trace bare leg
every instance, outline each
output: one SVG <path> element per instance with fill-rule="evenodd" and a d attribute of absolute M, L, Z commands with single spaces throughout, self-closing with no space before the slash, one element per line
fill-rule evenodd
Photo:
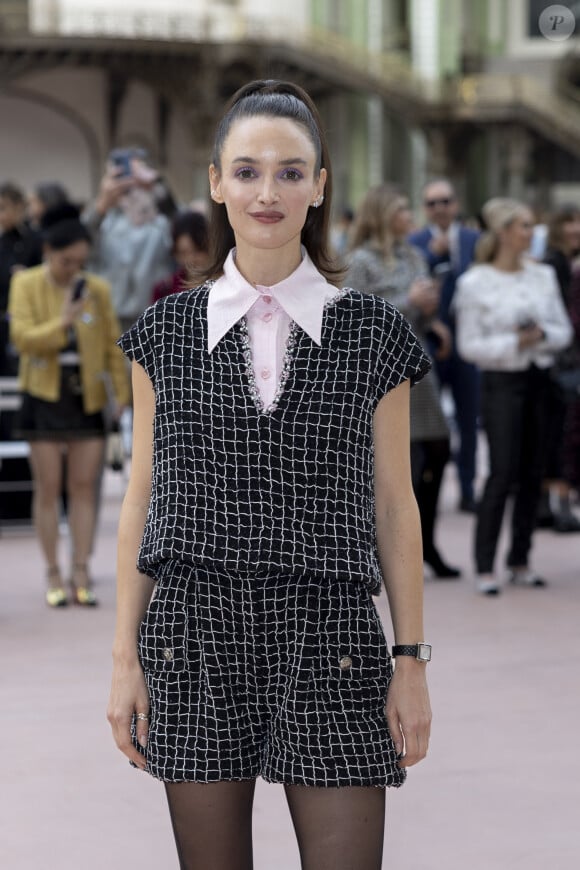
<path fill-rule="evenodd" d="M 181 870 L 252 870 L 253 865 L 252 848 L 252 812 L 255 782 L 251 780 L 239 782 L 197 783 L 166 783 L 166 791 Z"/>
<path fill-rule="evenodd" d="M 71 531 L 73 568 L 72 573 L 73 584 L 77 587 L 89 588 L 89 580 L 87 563 L 92 547 L 96 517 L 96 489 L 104 452 L 104 438 L 92 438 L 90 439 L 68 442 L 68 465 L 67 490 L 69 501 L 69 526 Z"/>
<path fill-rule="evenodd" d="M 61 488 L 62 464 L 62 443 L 47 441 L 30 442 L 30 461 L 34 482 L 33 507 L 33 517 L 35 528 L 46 563 L 48 575 L 48 583 L 51 588 L 59 588 L 62 584 L 58 568 L 58 556 L 57 552 L 59 533 L 59 503 Z"/>
<path fill-rule="evenodd" d="M 385 792 L 384 788 L 360 787 L 325 788 L 294 785 L 285 787 L 287 799 L 297 837 L 301 858 L 302 870 L 381 870 L 384 832 Z"/>

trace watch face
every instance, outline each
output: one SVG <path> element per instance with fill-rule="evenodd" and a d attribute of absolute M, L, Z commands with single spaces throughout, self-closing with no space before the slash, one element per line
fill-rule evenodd
<path fill-rule="evenodd" d="M 423 661 L 427 662 L 431 660 L 431 645 L 424 643 L 419 643 L 417 651 L 417 658 L 419 661 Z"/>

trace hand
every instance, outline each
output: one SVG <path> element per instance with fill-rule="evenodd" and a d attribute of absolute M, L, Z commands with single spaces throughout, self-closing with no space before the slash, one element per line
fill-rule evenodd
<path fill-rule="evenodd" d="M 518 348 L 521 350 L 532 346 L 538 343 L 544 339 L 545 335 L 542 329 L 536 324 L 532 324 L 523 327 L 519 327 L 517 331 L 518 337 Z"/>
<path fill-rule="evenodd" d="M 154 186 L 159 179 L 158 172 L 152 168 L 143 160 L 139 158 L 132 158 L 131 161 L 132 177 L 139 186 L 148 189 Z"/>
<path fill-rule="evenodd" d="M 111 409 L 111 416 L 113 421 L 118 425 L 124 412 L 128 406 L 125 404 L 120 404 L 115 401 Z"/>
<path fill-rule="evenodd" d="M 429 330 L 434 333 L 439 340 L 434 356 L 438 360 L 444 360 L 449 358 L 451 354 L 453 346 L 453 338 L 450 330 L 440 319 L 434 319 L 429 326 Z"/>
<path fill-rule="evenodd" d="M 81 316 L 84 304 L 84 300 L 82 297 L 74 301 L 72 298 L 73 289 L 71 287 L 66 295 L 61 315 L 62 326 L 65 328 L 71 327 L 75 320 Z"/>
<path fill-rule="evenodd" d="M 394 742 L 397 754 L 402 756 L 399 762 L 399 767 L 409 767 L 421 761 L 427 755 L 431 724 L 431 711 L 425 673 L 426 666 L 412 658 L 398 657 L 386 700 L 385 713 L 390 733 Z"/>
<path fill-rule="evenodd" d="M 437 256 L 442 256 L 445 254 L 449 253 L 450 245 L 449 235 L 446 233 L 441 233 L 432 238 L 428 246 L 430 251 Z"/>
<path fill-rule="evenodd" d="M 120 200 L 135 184 L 134 179 L 130 176 L 120 176 L 121 169 L 111 164 L 108 167 L 102 179 L 95 206 L 97 211 L 103 216 L 112 208 L 118 205 Z"/>
<path fill-rule="evenodd" d="M 409 303 L 418 309 L 426 316 L 431 316 L 437 311 L 439 303 L 439 290 L 436 285 L 431 279 L 425 278 L 415 280 L 409 289 L 408 297 Z"/>
<path fill-rule="evenodd" d="M 112 728 L 113 736 L 117 746 L 137 767 L 144 770 L 146 765 L 145 757 L 134 747 L 131 738 L 131 723 L 134 714 L 141 713 L 148 715 L 150 707 L 149 696 L 142 669 L 138 661 L 131 665 L 123 664 L 114 664 L 111 692 L 107 713 L 107 718 Z M 143 748 L 147 746 L 148 726 L 148 720 L 137 718 L 136 727 L 138 741 Z"/>

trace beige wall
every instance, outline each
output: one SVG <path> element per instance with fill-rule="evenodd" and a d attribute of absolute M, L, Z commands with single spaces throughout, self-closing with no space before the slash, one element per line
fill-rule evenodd
<path fill-rule="evenodd" d="M 37 183 L 45 181 L 61 181 L 75 199 L 84 202 L 92 195 L 91 174 L 91 154 L 89 144 L 77 126 L 60 113 L 38 101 L 37 94 L 22 92 L 0 95 L 0 115 L 3 119 L 0 141 L 0 177 L 3 181 L 10 180 L 29 190 Z"/>
<path fill-rule="evenodd" d="M 94 197 L 102 173 L 109 146 L 106 120 L 105 73 L 96 69 L 62 68 L 28 75 L 20 79 L 0 97 L 0 109 L 4 127 L 0 139 L 0 178 L 14 180 L 27 188 L 39 181 L 61 181 L 73 197 L 81 202 Z M 192 141 L 184 115 L 177 108 L 171 114 L 167 140 L 167 166 L 162 167 L 178 201 L 185 203 L 193 196 L 206 196 L 205 168 L 194 175 Z M 156 101 L 152 90 L 140 82 L 135 81 L 130 83 L 121 107 L 116 145 L 136 144 L 148 148 L 154 160 L 158 158 L 156 142 Z"/>

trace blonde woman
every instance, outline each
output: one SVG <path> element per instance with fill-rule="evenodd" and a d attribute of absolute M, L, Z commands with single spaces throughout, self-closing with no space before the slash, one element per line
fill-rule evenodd
<path fill-rule="evenodd" d="M 426 263 L 420 251 L 406 241 L 413 224 L 408 200 L 395 186 L 384 184 L 369 189 L 359 208 L 354 228 L 352 246 L 346 283 L 355 289 L 383 297 L 405 315 L 424 348 L 436 345 L 438 358 L 446 357 L 451 349 L 451 335 L 448 329 L 436 316 L 439 303 L 438 287 L 428 276 Z M 436 375 L 432 370 L 412 391 L 410 402 L 411 430 L 411 454 L 413 486 L 421 517 L 423 559 L 437 579 L 454 579 L 460 576 L 460 570 L 444 561 L 433 541 L 440 489 L 444 470 L 450 454 L 449 431 L 441 406 Z"/>
<path fill-rule="evenodd" d="M 533 218 L 531 211 L 521 202 L 506 198 L 493 198 L 484 205 L 482 213 L 488 229 L 478 245 L 478 263 L 460 278 L 455 302 L 458 352 L 482 369 L 482 415 L 489 448 L 489 471 L 476 523 L 475 552 L 478 592 L 496 596 L 501 590 L 501 583 L 494 573 L 494 563 L 507 497 L 515 492 L 511 528 L 511 543 L 507 557 L 508 581 L 530 587 L 546 586 L 546 581 L 530 568 L 529 559 L 536 514 L 541 488 L 546 426 L 546 399 L 550 369 L 556 352 L 567 346 L 572 336 L 571 326 L 563 304 L 553 268 L 525 259 L 532 238 Z"/>

